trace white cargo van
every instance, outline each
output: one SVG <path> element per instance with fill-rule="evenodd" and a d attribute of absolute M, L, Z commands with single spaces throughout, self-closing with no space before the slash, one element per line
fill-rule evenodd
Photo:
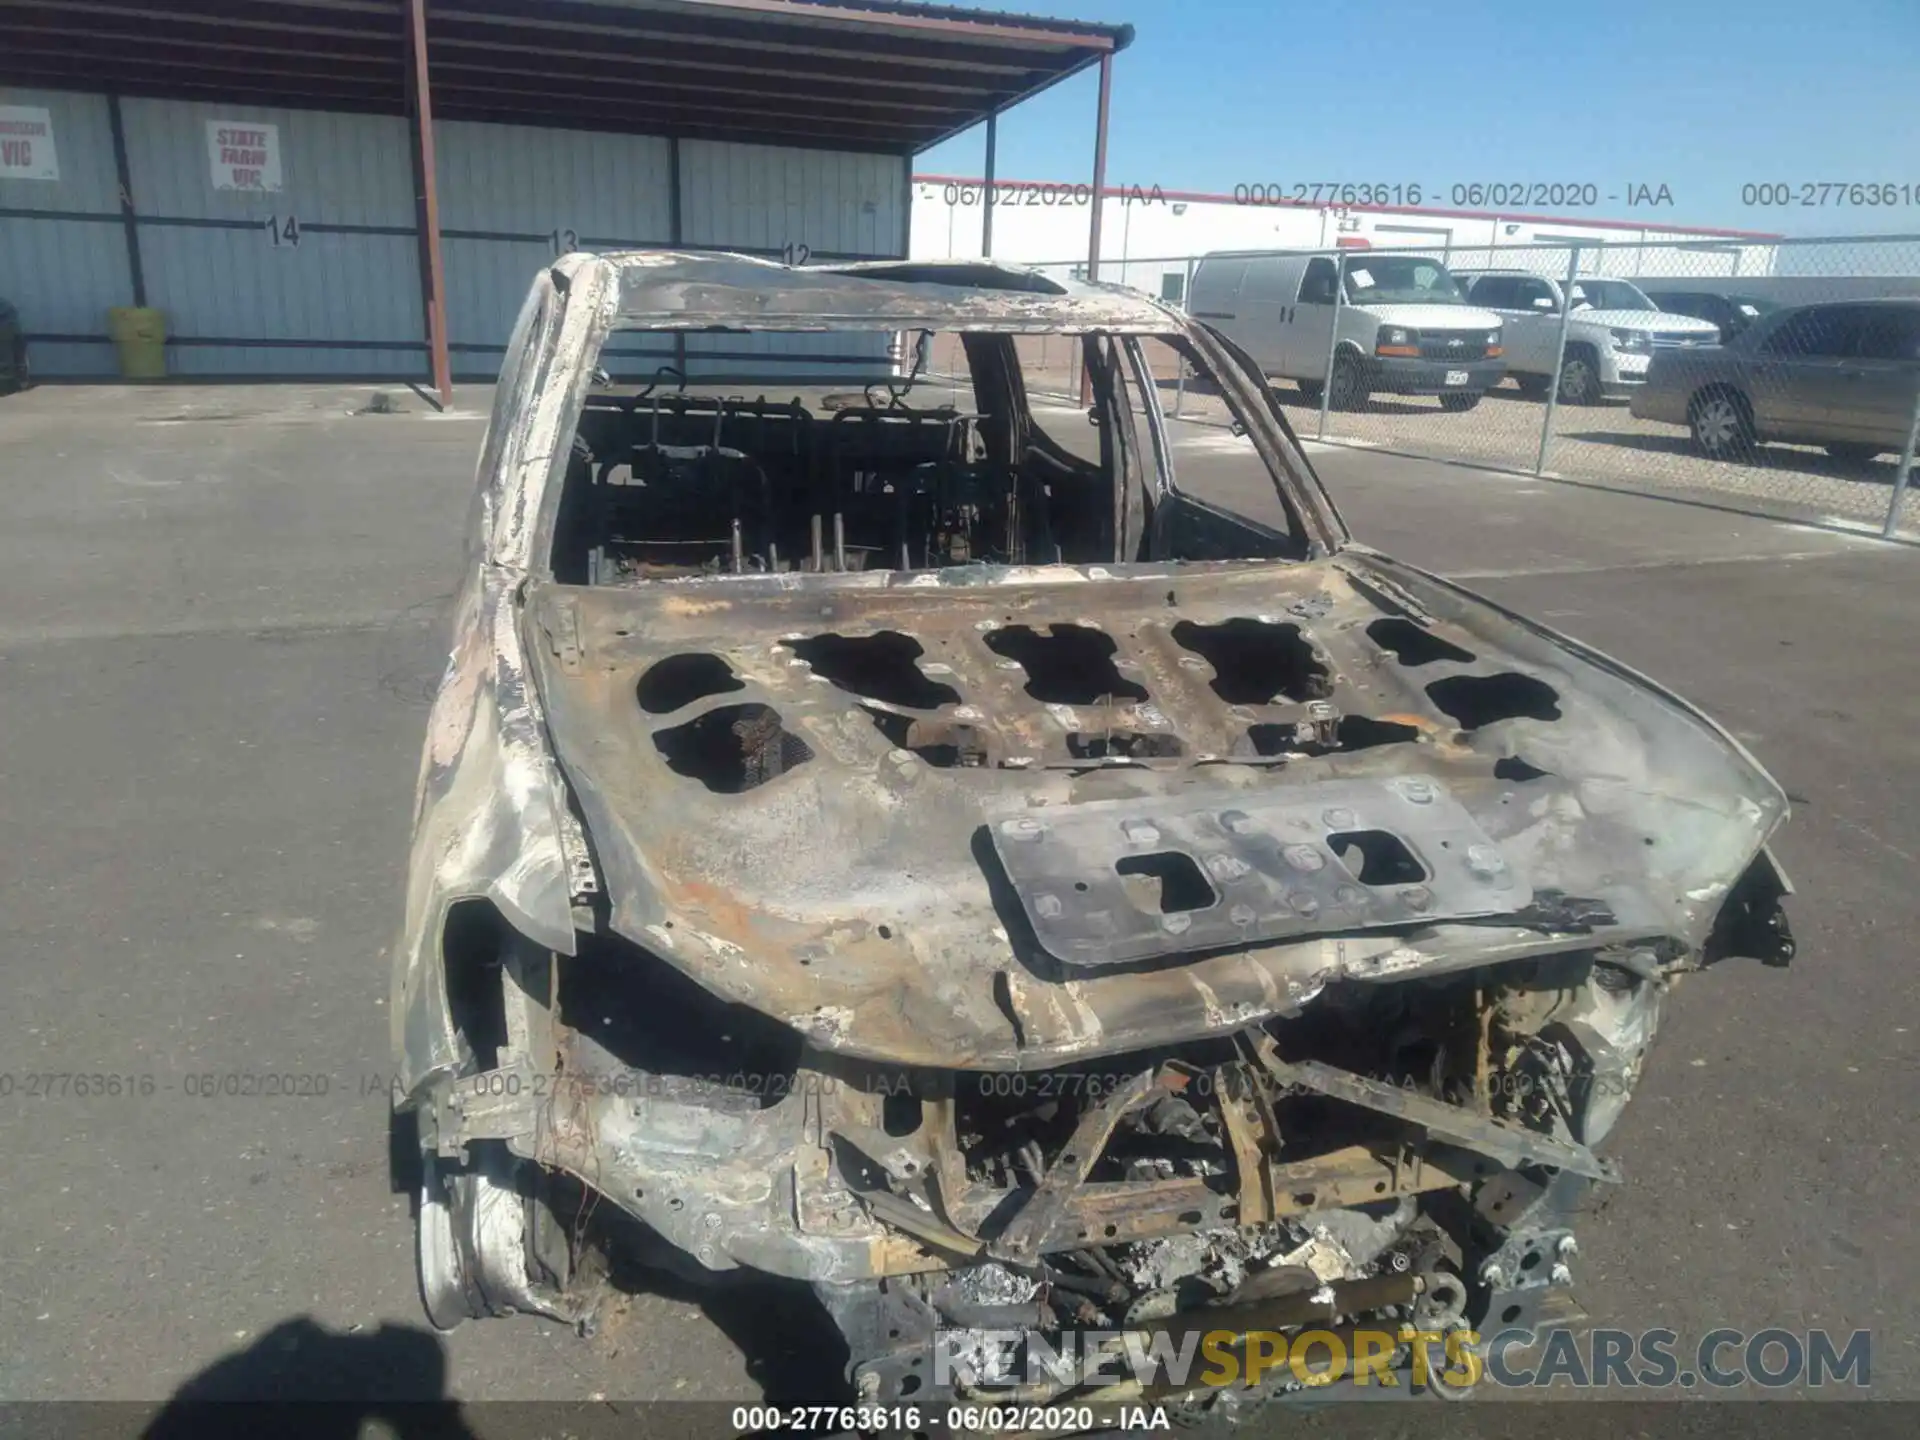
<path fill-rule="evenodd" d="M 1195 270 L 1187 312 L 1217 328 L 1247 351 L 1269 375 L 1293 379 L 1310 402 L 1319 402 L 1327 374 L 1334 323 L 1336 283 L 1343 285 L 1333 357 L 1330 404 L 1337 409 L 1358 407 L 1374 392 L 1438 396 L 1446 410 L 1468 410 L 1505 375 L 1499 316 L 1468 306 L 1443 262 L 1425 255 L 1368 251 L 1333 256 L 1219 251 L 1202 257 Z"/>

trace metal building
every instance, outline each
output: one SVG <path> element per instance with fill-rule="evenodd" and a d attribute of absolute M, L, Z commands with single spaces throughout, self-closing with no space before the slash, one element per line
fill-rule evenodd
<path fill-rule="evenodd" d="M 48 378 L 114 375 L 108 307 L 149 306 L 166 314 L 168 371 L 202 377 L 368 375 L 492 378 L 532 271 L 564 250 L 666 245 L 729 249 L 788 259 L 894 259 L 908 254 L 912 156 L 1087 67 L 1101 67 L 1100 158 L 1112 56 L 1131 40 L 1131 28 L 860 0 L 0 0 L 0 295 L 19 306 L 36 375 Z M 679 358 L 694 377 L 719 375 L 744 358 L 740 336 L 696 336 L 614 351 L 636 371 Z M 785 342 L 824 374 L 843 359 L 807 336 Z"/>

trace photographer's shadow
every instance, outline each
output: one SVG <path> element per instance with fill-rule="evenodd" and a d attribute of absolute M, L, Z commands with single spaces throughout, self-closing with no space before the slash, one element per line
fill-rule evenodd
<path fill-rule="evenodd" d="M 440 1339 L 425 1329 L 389 1323 L 369 1333 L 336 1333 L 304 1316 L 285 1321 L 241 1350 L 225 1356 L 184 1382 L 142 1433 L 142 1440 L 201 1440 L 205 1437 L 271 1437 L 275 1440 L 351 1440 L 369 1434 L 385 1434 L 400 1440 L 474 1440 L 457 1403 L 447 1396 L 448 1361 Z"/>

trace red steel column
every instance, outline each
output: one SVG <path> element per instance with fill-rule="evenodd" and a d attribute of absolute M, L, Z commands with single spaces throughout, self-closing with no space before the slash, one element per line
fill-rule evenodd
<path fill-rule="evenodd" d="M 997 111 L 990 111 L 986 121 L 982 232 L 982 257 L 989 260 L 992 256 L 993 214 L 996 180 L 997 142 Z"/>
<path fill-rule="evenodd" d="M 1089 280 L 1097 280 L 1099 275 L 1100 245 L 1106 171 L 1106 160 L 1112 65 L 1112 55 L 1109 51 L 1100 57 L 1098 109 L 1097 115 L 1091 219 L 1087 276 Z M 1091 374 L 1082 366 L 1080 402 L 1083 407 L 1092 405 Z"/>
<path fill-rule="evenodd" d="M 451 403 L 452 396 L 437 193 L 437 186 L 425 19 L 425 0 L 409 0 L 410 24 L 418 150 L 422 180 L 422 221 L 425 232 L 425 282 L 432 378 L 443 405 Z"/>
<path fill-rule="evenodd" d="M 1089 257 L 1087 272 L 1090 280 L 1099 279 L 1100 244 L 1105 182 L 1112 61 L 1112 53 L 1104 53 L 1100 58 L 1098 107 L 1093 180 L 1093 205 L 1090 232 Z"/>

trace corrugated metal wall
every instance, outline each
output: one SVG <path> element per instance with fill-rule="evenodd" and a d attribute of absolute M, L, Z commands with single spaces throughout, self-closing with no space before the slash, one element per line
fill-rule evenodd
<path fill-rule="evenodd" d="M 742 250 L 772 255 L 789 246 L 807 246 L 818 260 L 900 256 L 907 199 L 901 160 L 894 157 L 721 142 L 689 140 L 681 143 L 683 239 L 692 247 Z"/>
<path fill-rule="evenodd" d="M 456 375 L 494 375 L 531 278 L 541 266 L 568 249 L 604 250 L 668 245 L 672 239 L 672 144 L 664 138 L 444 121 L 436 126 L 436 162 L 453 365 Z M 635 342 L 618 345 L 631 365 L 615 369 L 648 372 L 675 356 L 670 339 Z"/>
<path fill-rule="evenodd" d="M 687 247 L 745 251 L 791 262 L 903 257 L 909 195 L 904 163 L 896 157 L 703 141 L 681 142 L 682 234 Z M 886 354 L 886 337 L 692 335 L 685 340 L 689 378 L 748 372 L 863 376 L 873 373 Z M 793 357 L 793 365 L 770 366 L 763 356 Z"/>
<path fill-rule="evenodd" d="M 393 117 L 128 98 L 123 103 L 127 149 L 149 304 L 165 311 L 174 343 L 168 366 L 175 374 L 421 374 L 426 354 L 407 122 Z M 283 189 L 270 193 L 214 189 L 206 144 L 208 121 L 272 124 L 278 129 Z M 286 241 L 288 219 L 296 221 L 297 244 Z"/>
<path fill-rule="evenodd" d="M 25 331 L 32 336 L 30 360 L 38 374 L 106 377 L 117 372 L 114 354 L 105 342 L 106 306 L 132 304 L 132 287 L 106 97 L 95 95 L 0 89 L 0 103 L 49 110 L 59 170 L 58 180 L 0 179 L 0 295 L 18 306 Z"/>
<path fill-rule="evenodd" d="M 411 128 L 399 117 L 129 98 L 122 101 L 128 179 L 147 304 L 166 312 L 171 373 L 209 376 L 424 375 L 427 370 Z M 462 122 L 438 123 L 436 145 L 450 340 L 456 377 L 491 379 L 532 275 L 558 252 L 671 245 L 740 250 L 793 261 L 901 257 L 910 196 L 900 157 Z M 104 96 L 9 91 L 3 101 L 51 110 L 61 171 L 58 182 L 0 181 L 0 292 L 22 307 L 36 372 L 48 377 L 114 374 L 106 333 L 106 307 L 135 303 L 108 101 Z M 868 375 L 885 356 L 884 337 L 627 337 L 611 346 L 609 368 L 622 375 L 645 374 L 684 353 L 690 378 L 769 372 L 764 356 L 793 357 L 776 375 Z M 266 192 L 215 189 L 208 154 L 208 121 L 276 126 L 282 188 Z"/>

